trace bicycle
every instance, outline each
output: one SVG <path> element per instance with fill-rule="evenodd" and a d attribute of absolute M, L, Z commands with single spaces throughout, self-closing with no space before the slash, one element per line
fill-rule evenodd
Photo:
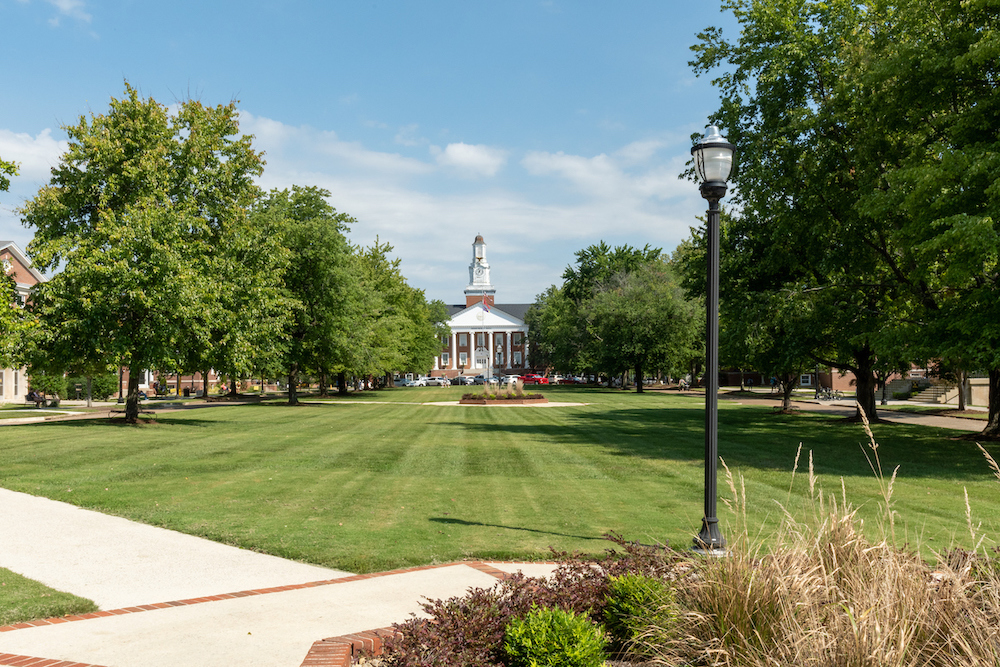
<path fill-rule="evenodd" d="M 829 388 L 821 387 L 819 391 L 819 398 L 822 400 L 840 400 L 844 398 L 842 390 L 834 390 Z"/>

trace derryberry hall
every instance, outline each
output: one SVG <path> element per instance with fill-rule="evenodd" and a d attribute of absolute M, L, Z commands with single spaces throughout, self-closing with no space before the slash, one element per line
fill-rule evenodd
<path fill-rule="evenodd" d="M 477 235 L 473 243 L 473 255 L 469 270 L 469 282 L 464 291 L 466 303 L 449 306 L 450 319 L 446 322 L 452 333 L 445 342 L 445 348 L 435 360 L 431 375 L 453 378 L 459 376 L 522 374 L 532 369 L 528 358 L 527 326 L 523 320 L 531 304 L 513 304 L 495 303 L 496 290 L 491 281 L 490 268 L 486 255 L 486 243 L 481 235 Z"/>

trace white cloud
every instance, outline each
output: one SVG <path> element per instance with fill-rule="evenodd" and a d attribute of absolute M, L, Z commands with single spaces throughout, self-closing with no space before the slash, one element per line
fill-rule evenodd
<path fill-rule="evenodd" d="M 438 164 L 456 169 L 467 174 L 485 176 L 494 176 L 505 165 L 507 158 L 507 151 L 483 145 L 472 145 L 459 142 L 447 145 L 443 151 L 438 146 L 431 147 L 431 152 L 435 157 Z"/>
<path fill-rule="evenodd" d="M 552 153 L 535 151 L 527 154 L 521 164 L 530 173 L 537 176 L 556 175 L 571 183 L 580 191 L 592 197 L 616 197 L 626 193 L 631 189 L 625 174 L 617 163 L 611 158 L 604 154 L 589 158 L 566 154 L 562 152 Z"/>
<path fill-rule="evenodd" d="M 255 147 L 265 149 L 265 158 L 270 166 L 296 170 L 309 169 L 333 171 L 342 171 L 346 169 L 361 170 L 387 177 L 427 174 L 435 169 L 430 164 L 398 154 L 369 150 L 359 143 L 342 141 L 335 132 L 318 130 L 307 126 L 292 127 L 268 118 L 256 116 L 246 111 L 240 111 L 240 132 L 256 136 Z"/>
<path fill-rule="evenodd" d="M 473 238 L 484 235 L 498 302 L 530 302 L 550 284 L 559 283 L 562 270 L 574 261 L 573 252 L 602 240 L 611 244 L 652 245 L 671 250 L 706 208 L 694 185 L 676 179 L 688 152 L 663 138 L 636 141 L 604 155 L 584 156 L 555 152 L 531 152 L 505 169 L 509 153 L 501 148 L 455 143 L 439 150 L 433 159 L 420 160 L 405 154 L 373 150 L 355 141 L 344 141 L 337 132 L 287 124 L 243 111 L 240 115 L 241 132 L 255 135 L 254 148 L 264 151 L 267 164 L 259 185 L 267 189 L 311 184 L 331 191 L 330 204 L 357 219 L 349 235 L 352 243 L 370 245 L 376 237 L 393 245 L 409 282 L 432 297 L 459 304 L 467 279 Z M 0 130 L 0 156 L 21 163 L 21 175 L 12 180 L 12 192 L 0 194 L 0 238 L 16 240 L 23 248 L 30 239 L 30 231 L 23 228 L 11 210 L 49 180 L 49 167 L 56 165 L 68 145 L 45 130 L 33 136 Z M 492 177 L 455 182 L 455 172 Z"/>
<path fill-rule="evenodd" d="M 93 19 L 90 14 L 85 11 L 85 3 L 81 0 L 47 0 L 47 2 L 57 8 L 62 16 L 66 16 L 88 23 Z M 48 21 L 54 26 L 59 25 L 59 17 L 58 16 Z"/>
<path fill-rule="evenodd" d="M 50 169 L 58 164 L 60 157 L 68 148 L 68 141 L 53 139 L 51 129 L 45 129 L 35 136 L 24 133 L 14 133 L 8 130 L 0 129 L 0 154 L 6 161 L 13 161 L 19 164 L 19 174 L 17 178 L 35 182 L 47 182 L 50 175 Z"/>

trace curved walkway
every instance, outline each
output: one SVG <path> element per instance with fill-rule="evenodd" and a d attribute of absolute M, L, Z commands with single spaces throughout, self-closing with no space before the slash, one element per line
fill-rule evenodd
<path fill-rule="evenodd" d="M 546 575 L 555 566 L 546 564 L 456 563 L 365 575 L 356 575 L 257 553 L 83 509 L 64 503 L 0 488 L 0 565 L 50 586 L 95 600 L 102 612 L 0 627 L 0 666 L 201 667 L 208 665 L 238 665 L 242 667 L 298 667 L 317 640 L 392 625 L 418 612 L 423 598 L 445 598 L 461 594 L 471 587 L 490 587 L 506 572 L 521 570 L 530 575 Z"/>

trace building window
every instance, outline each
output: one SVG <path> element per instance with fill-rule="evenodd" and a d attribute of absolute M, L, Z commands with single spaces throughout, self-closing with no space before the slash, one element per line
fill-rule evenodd
<path fill-rule="evenodd" d="M 515 350 L 512 354 L 513 362 L 513 366 L 517 367 L 521 367 L 521 352 Z"/>
<path fill-rule="evenodd" d="M 458 337 L 459 346 L 464 347 L 468 346 L 468 334 L 464 333 L 460 333 Z"/>
<path fill-rule="evenodd" d="M 515 345 L 520 345 L 522 342 L 522 332 L 514 332 L 512 335 L 512 343 Z"/>
<path fill-rule="evenodd" d="M 449 353 L 444 351 L 441 355 L 441 363 L 442 367 L 447 367 L 449 363 L 450 357 Z"/>
<path fill-rule="evenodd" d="M 800 375 L 800 386 L 806 386 L 804 387 L 812 386 L 812 376 L 808 374 Z"/>
<path fill-rule="evenodd" d="M 468 352 L 459 352 L 459 364 L 464 367 L 468 366 Z"/>
<path fill-rule="evenodd" d="M 503 345 L 503 336 L 505 336 L 501 333 L 497 333 L 495 336 L 495 344 L 499 347 Z"/>
<path fill-rule="evenodd" d="M 477 338 L 477 346 L 482 348 L 485 344 L 485 334 L 481 332 L 476 334 Z"/>
<path fill-rule="evenodd" d="M 503 351 L 499 350 L 496 353 L 496 365 L 498 366 L 502 366 L 504 357 Z"/>

